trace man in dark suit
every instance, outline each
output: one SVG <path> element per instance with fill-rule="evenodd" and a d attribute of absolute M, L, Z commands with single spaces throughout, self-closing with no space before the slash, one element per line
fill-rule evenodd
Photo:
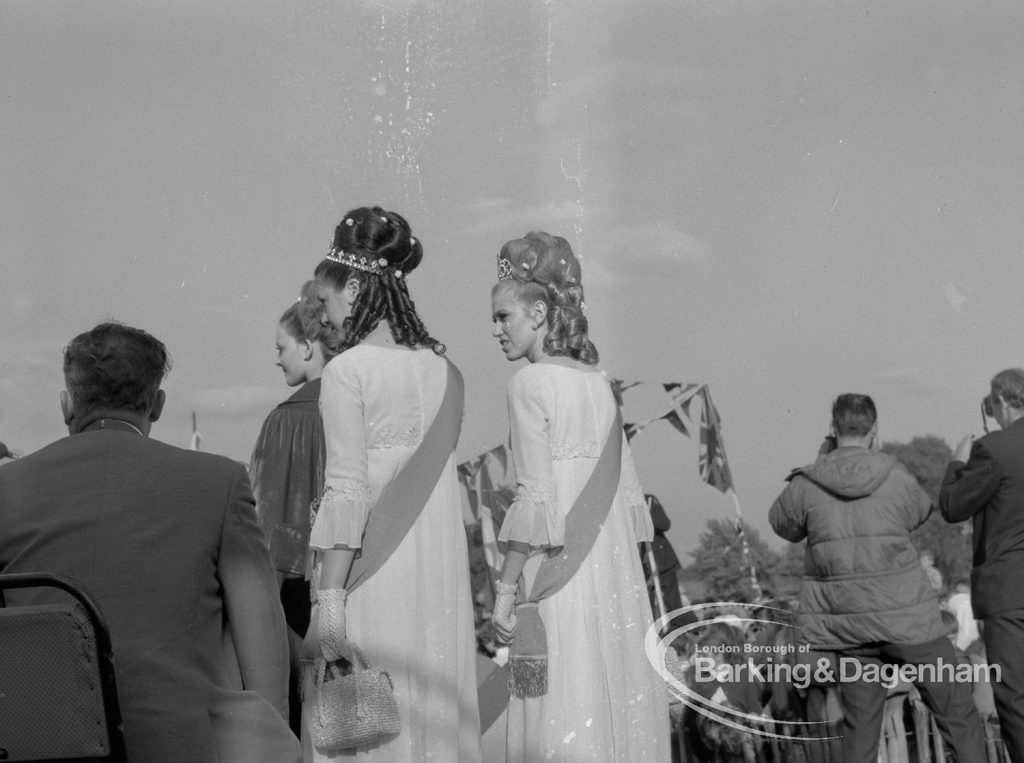
<path fill-rule="evenodd" d="M 681 569 L 681 564 L 666 534 L 671 525 L 671 521 L 658 498 L 652 494 L 645 494 L 654 530 L 654 537 L 651 543 L 651 549 L 662 595 L 663 611 L 657 600 L 652 571 L 646 554 L 642 554 L 642 562 L 652 606 L 655 618 L 679 609 L 683 606 L 678 579 L 678 574 Z"/>
<path fill-rule="evenodd" d="M 286 723 L 288 661 L 284 621 L 268 551 L 259 527 L 245 467 L 227 458 L 173 447 L 148 438 L 151 425 L 159 418 L 166 396 L 159 386 L 170 364 L 163 344 L 142 330 L 107 322 L 75 338 L 64 351 L 65 390 L 60 397 L 69 436 L 0 468 L 0 572 L 51 572 L 70 577 L 95 595 L 110 627 L 129 760 L 150 763 L 189 761 L 262 761 L 280 763 L 299 760 L 299 745 Z M 10 593 L 7 598 L 34 604 L 54 594 L 35 591 Z"/>
<path fill-rule="evenodd" d="M 1024 571 L 1024 369 L 1015 368 L 1000 372 L 991 380 L 991 394 L 986 400 L 1000 429 L 974 441 L 970 435 L 959 443 L 940 490 L 939 507 L 948 522 L 959 522 L 973 517 L 974 545 L 971 600 L 975 617 L 983 621 L 982 633 L 989 665 L 999 666 L 1000 680 L 992 682 L 1001 733 L 1014 763 L 1024 763 L 1024 587 L 1020 584 Z"/>

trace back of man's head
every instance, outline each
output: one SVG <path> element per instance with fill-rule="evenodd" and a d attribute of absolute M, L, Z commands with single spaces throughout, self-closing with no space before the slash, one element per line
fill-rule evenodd
<path fill-rule="evenodd" d="M 63 368 L 67 390 L 80 416 L 90 411 L 105 410 L 144 413 L 155 404 L 161 381 L 170 368 L 170 360 L 164 344 L 143 330 L 112 322 L 105 322 L 74 338 L 64 350 Z"/>
<path fill-rule="evenodd" d="M 991 390 L 993 397 L 1000 397 L 1006 404 L 1017 409 L 1024 409 L 1024 369 L 1018 368 L 1011 368 L 1000 372 L 991 379 Z"/>
<path fill-rule="evenodd" d="M 851 393 L 845 393 L 838 396 L 834 402 L 832 409 L 832 423 L 837 437 L 866 437 L 871 431 L 877 420 L 877 412 L 873 400 L 867 395 Z"/>

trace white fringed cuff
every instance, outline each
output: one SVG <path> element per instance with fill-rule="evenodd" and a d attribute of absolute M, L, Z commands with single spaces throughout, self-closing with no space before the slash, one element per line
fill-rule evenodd
<path fill-rule="evenodd" d="M 310 547 L 319 551 L 338 547 L 359 548 L 371 506 L 370 499 L 370 488 L 367 483 L 355 480 L 343 480 L 326 488 L 318 509 L 316 519 L 311 530 Z"/>

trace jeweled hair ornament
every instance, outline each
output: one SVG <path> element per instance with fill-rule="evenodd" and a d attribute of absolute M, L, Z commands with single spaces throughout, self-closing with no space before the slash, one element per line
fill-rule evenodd
<path fill-rule="evenodd" d="M 513 279 L 513 268 L 509 259 L 503 257 L 498 260 L 497 274 L 499 282 Z"/>
<path fill-rule="evenodd" d="M 337 248 L 332 246 L 325 256 L 326 260 L 353 268 L 376 275 L 380 275 L 383 272 L 381 263 L 387 264 L 383 257 L 378 260 L 369 259 L 364 256 L 359 256 L 347 253 Z"/>

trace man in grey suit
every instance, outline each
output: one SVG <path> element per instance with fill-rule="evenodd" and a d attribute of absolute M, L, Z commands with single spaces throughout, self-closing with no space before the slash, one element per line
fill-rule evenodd
<path fill-rule="evenodd" d="M 299 744 L 288 727 L 286 632 L 269 553 L 259 527 L 245 467 L 227 458 L 173 447 L 147 437 L 166 400 L 160 384 L 170 364 L 163 344 L 142 330 L 107 322 L 73 339 L 64 352 L 65 390 L 60 397 L 69 436 L 0 468 L 0 572 L 48 572 L 68 576 L 94 594 L 110 626 L 128 756 L 132 761 L 245 761 L 288 762 L 300 759 Z M 39 602 L 52 593 L 18 591 L 19 601 Z"/>

